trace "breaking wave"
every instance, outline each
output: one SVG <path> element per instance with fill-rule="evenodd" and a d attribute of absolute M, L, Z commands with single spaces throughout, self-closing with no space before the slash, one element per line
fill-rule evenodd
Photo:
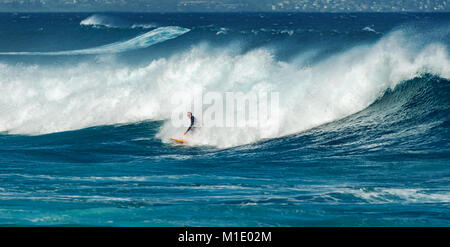
<path fill-rule="evenodd" d="M 313 64 L 303 63 L 301 58 L 291 62 L 277 60 L 271 49 L 259 48 L 244 52 L 236 51 L 235 47 L 216 49 L 207 45 L 198 45 L 168 58 L 160 58 L 141 66 L 106 64 L 84 62 L 69 66 L 52 67 L 0 64 L 0 106 L 0 131 L 19 134 L 41 134 L 78 129 L 92 126 L 125 123 L 148 120 L 166 120 L 156 136 L 164 142 L 183 133 L 185 127 L 175 127 L 170 119 L 174 108 L 171 99 L 175 92 L 182 92 L 192 100 L 202 96 L 202 92 L 250 92 L 271 91 L 280 93 L 279 127 L 270 128 L 251 127 L 233 128 L 206 127 L 189 137 L 190 145 L 210 145 L 218 147 L 229 147 L 292 134 L 351 115 L 368 107 L 386 92 L 403 82 L 429 73 L 446 79 L 450 78 L 450 64 L 447 47 L 440 43 L 432 43 L 417 49 L 404 31 L 398 31 L 390 34 L 374 44 L 354 47 Z M 177 27 L 167 27 L 157 29 L 128 41 L 85 50 L 49 53 L 53 55 L 72 54 L 95 54 L 140 48 L 178 36 L 189 30 Z"/>

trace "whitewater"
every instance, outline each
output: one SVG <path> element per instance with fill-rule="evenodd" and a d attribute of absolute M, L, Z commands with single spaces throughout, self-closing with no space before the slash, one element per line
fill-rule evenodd
<path fill-rule="evenodd" d="M 188 217 L 176 213 L 181 206 L 193 209 L 189 225 L 207 225 L 211 214 L 220 225 L 232 225 L 240 214 L 247 215 L 236 221 L 244 225 L 402 225 L 448 225 L 448 216 L 443 216 L 447 210 L 450 196 L 448 188 L 449 86 L 450 74 L 448 14 L 265 14 L 33 14 L 28 18 L 20 18 L 21 14 L 5 13 L 0 15 L 0 141 L 0 199 L 5 203 L 0 214 L 0 223 L 24 225 L 84 224 L 93 225 L 180 225 Z M 175 127 L 171 114 L 179 107 L 172 99 L 180 94 L 187 97 L 185 111 L 208 91 L 223 94 L 230 92 L 255 93 L 276 92 L 280 95 L 278 125 L 247 127 L 209 127 L 207 118 L 201 119 L 205 126 L 188 136 L 186 145 L 174 145 L 169 138 L 182 136 L 186 126 Z M 394 210 L 392 217 L 381 218 L 386 206 Z M 43 204 L 62 205 L 63 211 L 56 211 Z M 33 213 L 32 207 L 42 207 L 42 213 Z M 91 213 L 83 214 L 80 207 L 89 207 Z M 415 213 L 429 215 L 423 222 Z M 136 219 L 124 217 L 130 212 L 135 213 Z M 3 213 L 18 209 L 26 213 Z M 354 207 L 353 213 L 346 212 L 345 207 Z M 38 188 L 33 188 L 24 181 L 31 181 Z M 359 213 L 373 212 L 359 219 Z M 210 105 L 204 105 L 201 111 L 207 111 Z M 405 210 L 412 214 L 405 219 Z M 263 215 L 269 219 L 256 220 Z"/>

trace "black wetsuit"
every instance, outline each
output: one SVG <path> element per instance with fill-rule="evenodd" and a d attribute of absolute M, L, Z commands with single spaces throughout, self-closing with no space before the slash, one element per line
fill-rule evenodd
<path fill-rule="evenodd" d="M 193 132 L 194 128 L 195 119 L 193 115 L 191 115 L 191 122 L 189 127 L 186 131 L 186 135 L 191 129 Z"/>

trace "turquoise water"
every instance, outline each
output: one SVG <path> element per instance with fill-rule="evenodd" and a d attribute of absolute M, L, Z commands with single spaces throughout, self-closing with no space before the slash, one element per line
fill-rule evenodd
<path fill-rule="evenodd" d="M 449 14 L 173 14 L 37 14 L 3 13 L 0 17 L 0 223 L 7 226 L 366 226 L 450 226 L 449 116 L 450 110 Z M 280 105 L 284 114 L 278 132 L 267 137 L 261 135 L 265 129 L 201 128 L 187 145 L 174 145 L 168 138 L 181 134 L 185 129 L 172 127 L 170 117 L 171 107 L 166 98 L 175 89 L 195 97 L 198 88 L 219 92 L 255 90 L 255 85 L 262 85 L 280 93 Z"/>

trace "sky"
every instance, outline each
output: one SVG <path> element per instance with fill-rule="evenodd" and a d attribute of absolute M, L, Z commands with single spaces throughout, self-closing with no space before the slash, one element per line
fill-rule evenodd
<path fill-rule="evenodd" d="M 252 12 L 259 11 L 278 12 L 282 11 L 297 12 L 389 12 L 450 12 L 450 1 L 446 0 L 0 0 L 0 12 L 46 12 L 50 11 L 87 12 L 106 12 L 110 11 L 133 12 Z"/>

